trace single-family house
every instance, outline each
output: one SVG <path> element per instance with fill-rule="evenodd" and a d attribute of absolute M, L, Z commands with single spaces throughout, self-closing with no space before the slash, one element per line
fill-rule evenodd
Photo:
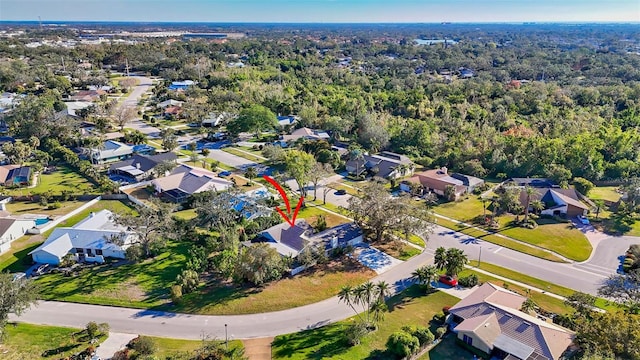
<path fill-rule="evenodd" d="M 559 187 L 553 180 L 546 178 L 533 178 L 527 177 L 525 178 L 509 178 L 504 182 L 504 186 L 512 186 L 525 187 L 527 186 L 537 188 L 550 188 Z"/>
<path fill-rule="evenodd" d="M 26 234 L 28 230 L 36 226 L 36 220 L 28 218 L 18 218 L 9 217 L 5 218 L 0 218 L 0 253 L 2 253 L 9 250 L 12 242 Z"/>
<path fill-rule="evenodd" d="M 498 359 L 547 360 L 558 360 L 572 347 L 575 334 L 571 331 L 519 310 L 527 298 L 487 282 L 449 309 L 449 320 L 453 331 L 460 341 Z"/>
<path fill-rule="evenodd" d="M 574 189 L 550 188 L 533 188 L 534 192 L 529 199 L 529 205 L 534 201 L 540 200 L 544 204 L 544 208 L 541 212 L 542 215 L 560 215 L 570 217 L 581 215 L 586 215 L 590 207 L 581 201 L 585 197 Z M 524 206 L 527 204 L 527 196 L 526 191 L 522 189 L 519 196 L 520 203 Z"/>
<path fill-rule="evenodd" d="M 159 164 L 166 161 L 177 162 L 177 154 L 170 152 L 149 156 L 145 155 L 135 154 L 130 158 L 110 165 L 109 172 L 110 175 L 116 175 L 131 179 L 132 182 L 138 182 L 153 176 L 153 169 Z"/>
<path fill-rule="evenodd" d="M 412 175 L 415 167 L 412 161 L 406 156 L 386 151 L 373 155 L 363 155 L 362 157 L 350 159 L 346 164 L 346 170 L 351 174 L 358 176 L 365 174 L 374 177 L 379 177 L 387 179 L 395 179 Z"/>
<path fill-rule="evenodd" d="M 460 68 L 459 71 L 459 78 L 463 79 L 467 79 L 472 78 L 475 74 L 473 71 L 473 70 L 466 68 Z"/>
<path fill-rule="evenodd" d="M 166 117 L 175 116 L 179 116 L 183 111 L 182 107 L 178 106 L 169 106 L 163 109 L 162 115 Z"/>
<path fill-rule="evenodd" d="M 181 101 L 170 99 L 162 102 L 158 103 L 157 107 L 163 109 L 168 108 L 166 107 L 176 106 L 181 107 L 183 106 L 183 102 Z"/>
<path fill-rule="evenodd" d="M 226 190 L 234 184 L 230 181 L 219 177 L 214 173 L 204 169 L 181 164 L 166 176 L 151 180 L 156 192 L 159 196 L 172 202 L 179 203 L 184 201 L 193 194 L 211 190 L 220 191 Z"/>
<path fill-rule="evenodd" d="M 0 183 L 4 186 L 24 186 L 29 185 L 31 178 L 32 173 L 31 168 L 27 166 L 13 165 L 4 165 L 0 167 Z"/>
<path fill-rule="evenodd" d="M 294 227 L 287 223 L 282 223 L 274 226 L 260 233 L 254 242 L 264 242 L 284 256 L 296 257 L 305 247 L 312 246 L 312 247 L 321 246 L 327 252 L 336 248 L 356 245 L 363 241 L 363 234 L 360 228 L 353 222 L 340 225 L 315 234 L 313 232 L 313 228 L 303 219 L 297 219 Z"/>
<path fill-rule="evenodd" d="M 77 112 L 84 109 L 88 108 L 93 105 L 93 103 L 88 101 L 68 101 L 70 102 L 65 102 L 65 104 L 67 108 L 67 114 L 71 116 L 78 116 Z"/>
<path fill-rule="evenodd" d="M 227 112 L 224 112 L 220 113 L 211 113 L 207 115 L 203 120 L 202 118 L 201 125 L 204 127 L 216 127 L 222 124 L 226 121 L 235 117 L 235 115 L 231 113 Z"/>
<path fill-rule="evenodd" d="M 170 86 L 167 88 L 170 90 L 184 91 L 185 90 L 190 86 L 194 85 L 195 83 L 194 81 L 190 80 L 185 80 L 183 81 L 176 81 L 172 82 Z"/>
<path fill-rule="evenodd" d="M 6 113 L 10 112 L 12 108 L 18 104 L 21 99 L 25 97 L 25 95 L 21 95 L 14 93 L 5 92 L 0 95 L 0 115 Z"/>
<path fill-rule="evenodd" d="M 63 227 L 55 229 L 42 245 L 29 253 L 32 257 L 34 262 L 54 265 L 58 265 L 67 254 L 72 254 L 75 260 L 81 262 L 95 262 L 102 263 L 108 257 L 125 259 L 125 251 L 136 240 L 136 235 L 113 221 L 113 213 L 108 210 L 103 210 L 91 214 L 73 227 Z"/>
<path fill-rule="evenodd" d="M 412 177 L 404 181 L 400 185 L 400 189 L 407 192 L 411 191 L 412 184 L 416 184 L 422 188 L 422 192 L 432 192 L 443 197 L 448 186 L 452 186 L 454 190 L 455 196 L 457 198 L 465 193 L 471 193 L 475 188 L 484 184 L 484 180 L 468 175 L 457 173 L 449 174 L 446 166 L 439 169 L 433 169 L 417 173 Z"/>
<path fill-rule="evenodd" d="M 323 130 L 315 130 L 304 127 L 294 130 L 290 135 L 284 135 L 280 136 L 279 144 L 284 147 L 288 146 L 288 144 L 296 141 L 300 139 L 317 140 L 328 140 L 332 137 L 325 131 Z"/>
<path fill-rule="evenodd" d="M 297 121 L 297 117 L 293 115 L 289 115 L 285 116 L 277 116 L 277 120 L 279 124 L 280 128 L 285 128 L 286 126 L 290 126 L 296 123 Z"/>
<path fill-rule="evenodd" d="M 133 152 L 133 146 L 128 145 L 117 141 L 112 140 L 108 140 L 104 142 L 103 148 L 97 149 L 91 149 L 91 159 L 94 164 L 101 164 L 123 160 L 127 159 L 132 156 Z"/>
<path fill-rule="evenodd" d="M 71 101 L 92 102 L 99 100 L 101 96 L 106 94 L 107 92 L 103 90 L 99 89 L 95 90 L 82 90 L 77 92 L 73 95 L 69 97 L 70 102 Z"/>

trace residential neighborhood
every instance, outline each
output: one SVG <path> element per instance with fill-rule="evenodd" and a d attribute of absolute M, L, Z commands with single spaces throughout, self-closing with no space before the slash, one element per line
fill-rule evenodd
<path fill-rule="evenodd" d="M 498 359 L 547 360 L 640 359 L 639 315 L 640 173 L 636 62 L 640 41 L 629 24 L 561 26 L 557 24 L 432 24 L 335 26 L 295 24 L 121 23 L 0 22 L 0 298 L 8 300 L 0 319 L 0 354 L 10 359 Z"/>

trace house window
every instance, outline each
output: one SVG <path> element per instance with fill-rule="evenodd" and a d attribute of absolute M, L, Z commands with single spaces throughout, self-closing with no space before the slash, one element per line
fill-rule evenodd
<path fill-rule="evenodd" d="M 76 253 L 80 254 L 84 253 L 84 249 L 82 248 L 76 248 Z"/>
<path fill-rule="evenodd" d="M 472 345 L 473 341 L 474 340 L 470 337 L 466 335 L 463 335 L 463 342 L 469 345 Z"/>
<path fill-rule="evenodd" d="M 87 253 L 90 257 L 92 254 L 92 249 L 87 249 Z"/>
<path fill-rule="evenodd" d="M 97 255 L 103 255 L 103 251 L 101 249 L 97 249 L 95 250 L 96 254 Z"/>

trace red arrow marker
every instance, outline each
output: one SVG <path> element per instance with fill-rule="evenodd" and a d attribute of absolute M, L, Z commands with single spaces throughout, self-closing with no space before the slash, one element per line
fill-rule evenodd
<path fill-rule="evenodd" d="M 266 175 L 263 175 L 263 178 L 275 187 L 280 194 L 284 201 L 287 209 L 286 215 L 277 205 L 276 210 L 292 227 L 295 226 L 295 221 L 304 199 L 303 197 L 300 197 L 297 204 L 292 216 L 290 220 L 291 213 L 291 209 L 288 197 L 281 185 L 277 183 L 274 179 Z"/>

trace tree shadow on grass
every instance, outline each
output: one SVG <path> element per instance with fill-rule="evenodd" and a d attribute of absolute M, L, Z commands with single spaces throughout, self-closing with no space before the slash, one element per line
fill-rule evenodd
<path fill-rule="evenodd" d="M 426 292 L 425 288 L 417 284 L 413 284 L 405 290 L 387 300 L 388 311 L 392 312 L 397 309 L 403 309 L 405 306 L 410 304 L 414 299 L 430 295 L 437 292 L 437 289 L 430 289 Z"/>
<path fill-rule="evenodd" d="M 321 359 L 337 355 L 346 351 L 349 347 L 344 332 L 346 329 L 346 325 L 338 324 L 334 324 L 320 328 L 277 337 L 272 344 L 275 357 L 280 358 L 288 358 L 301 353 L 307 353 L 305 359 Z"/>
<path fill-rule="evenodd" d="M 81 343 L 75 343 L 77 344 L 72 344 L 64 345 L 54 349 L 45 350 L 41 355 L 43 357 L 49 357 L 65 353 L 80 347 Z"/>

